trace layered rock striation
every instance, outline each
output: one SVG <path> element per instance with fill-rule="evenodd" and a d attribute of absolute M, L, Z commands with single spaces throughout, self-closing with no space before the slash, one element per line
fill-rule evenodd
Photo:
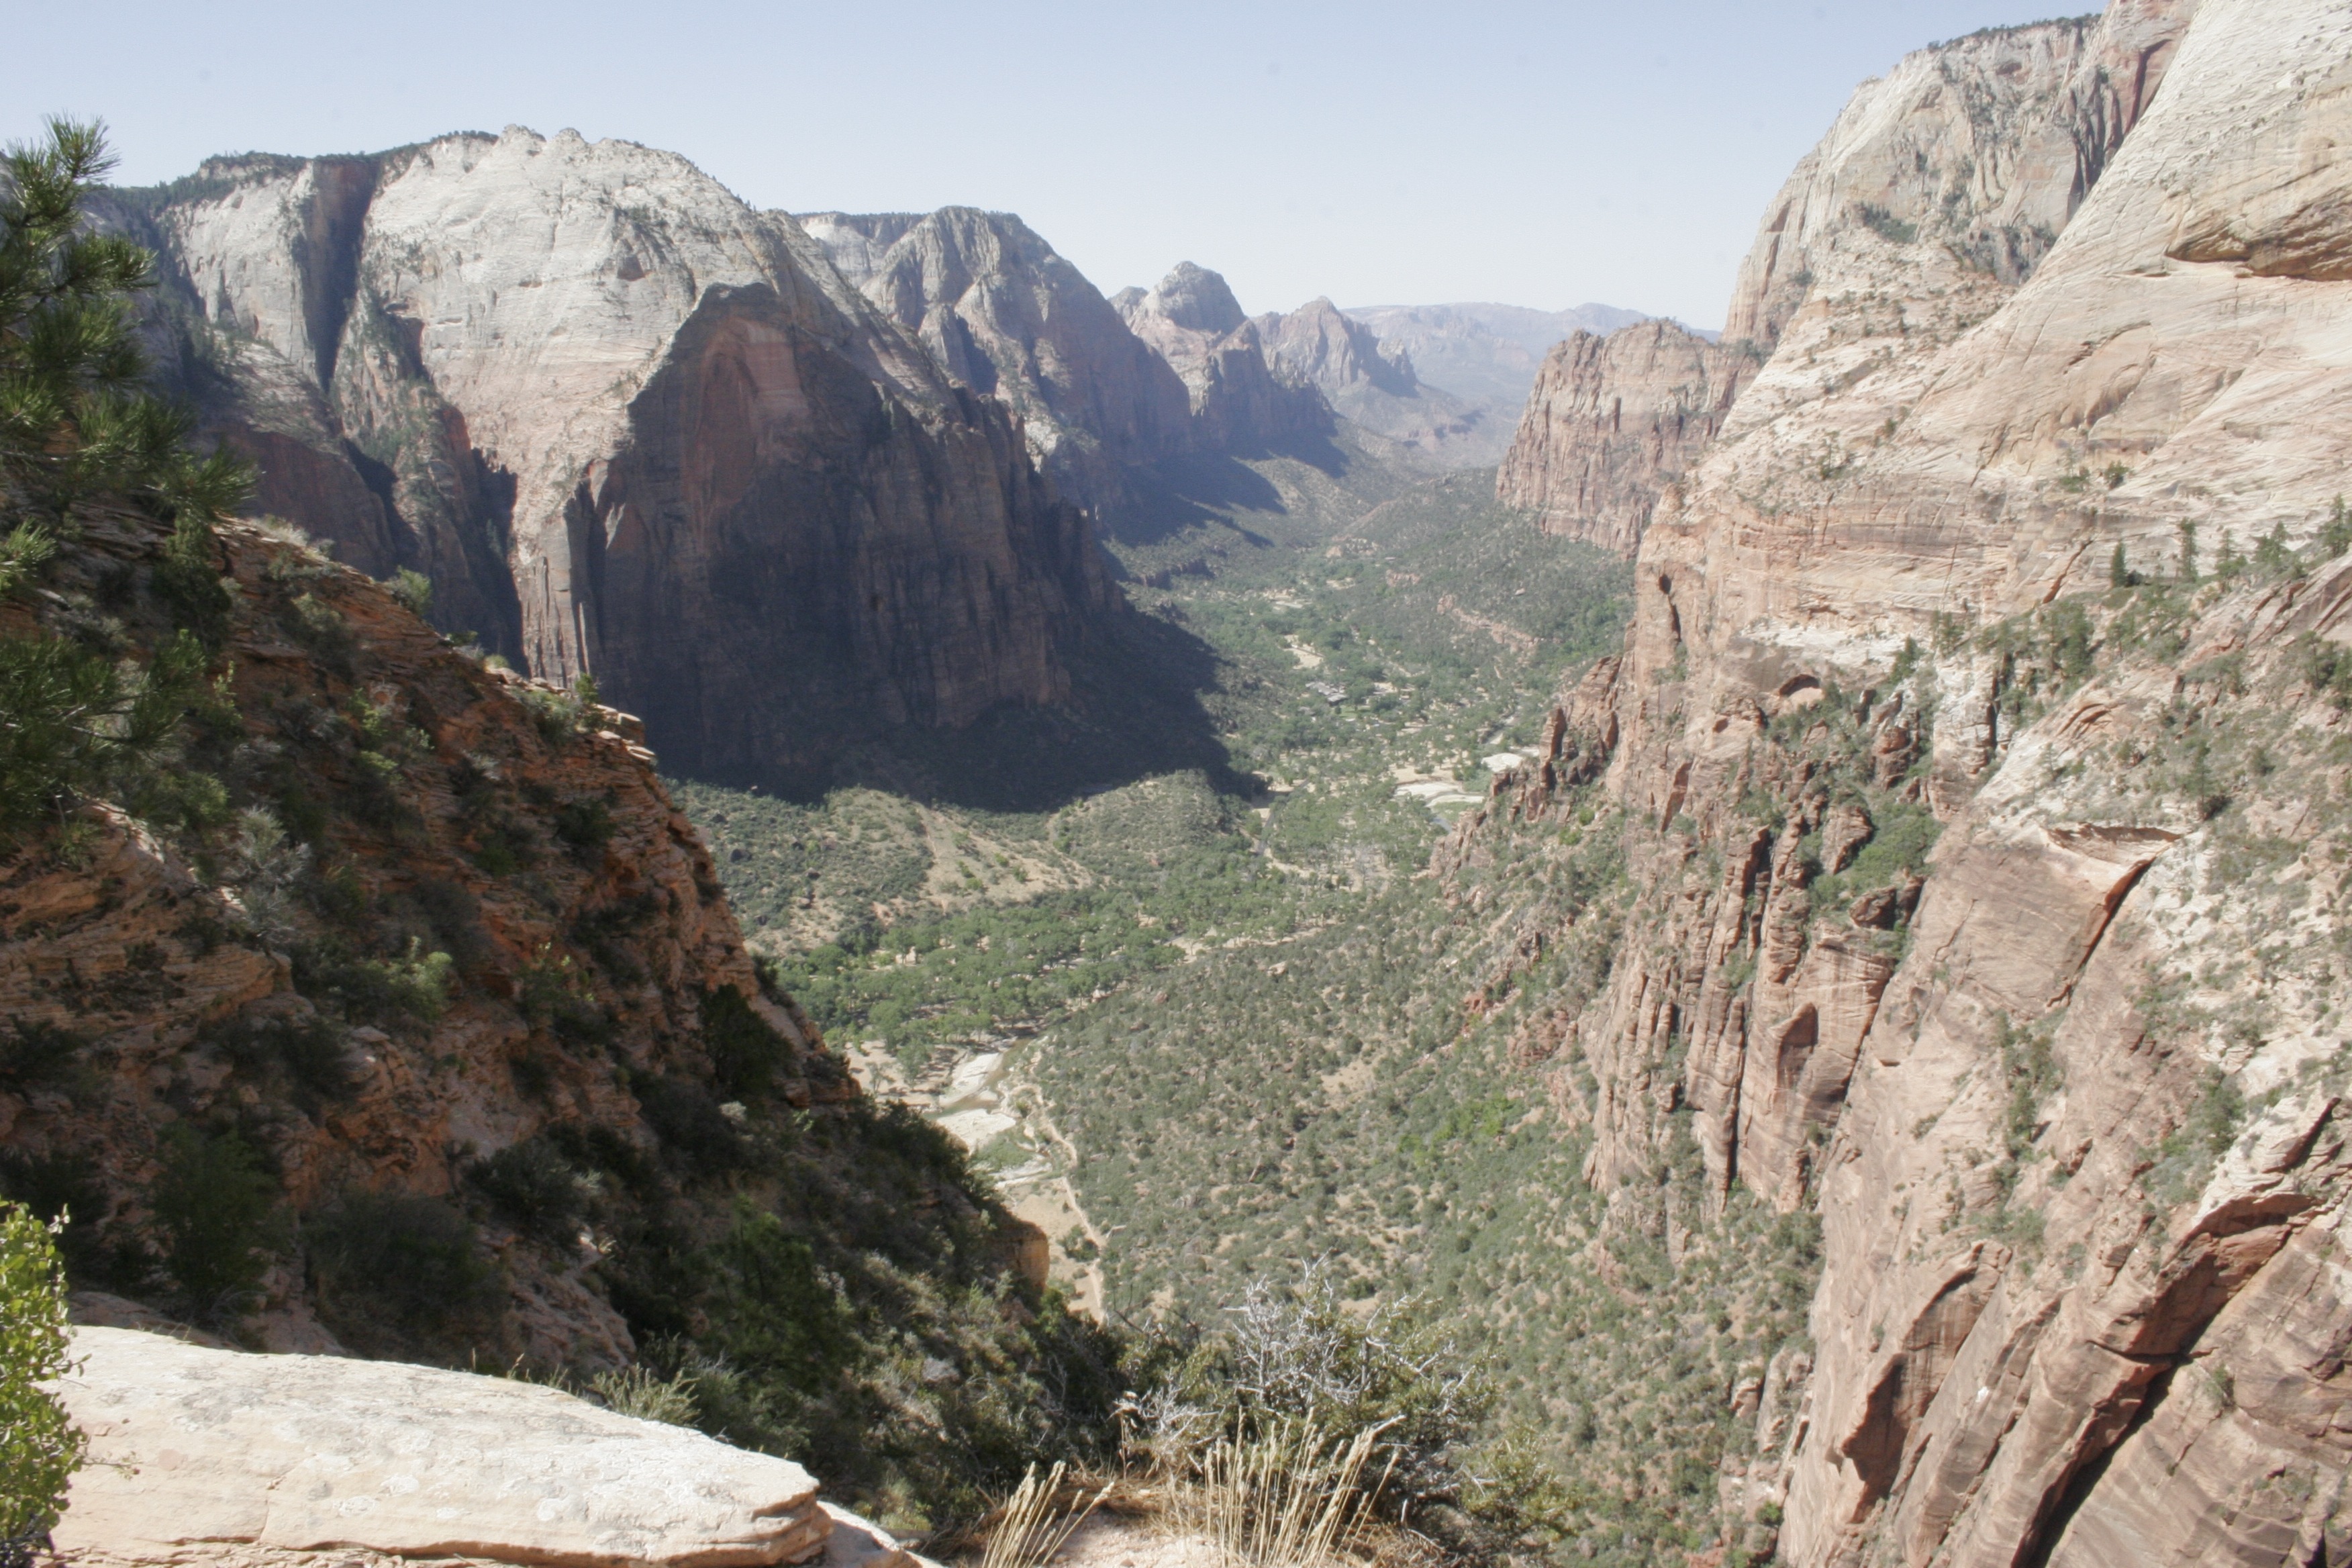
<path fill-rule="evenodd" d="M 2351 438 L 2341 165 L 2352 22 L 2319 1 L 2201 0 L 1960 40 L 1864 89 L 1769 219 L 1732 319 L 1778 343 L 1706 453 L 1663 499 L 1637 549 L 1637 615 L 1625 653 L 1564 698 L 1547 748 L 1449 853 L 1475 861 L 1519 821 L 1546 825 L 1598 790 L 1622 805 L 1637 917 L 1592 1002 L 1531 1027 L 1565 1046 L 1555 1089 L 1591 1127 L 1590 1178 L 1622 1189 L 1688 1147 L 1725 1204 L 1735 1187 L 1821 1216 L 1823 1257 L 1808 1352 L 1775 1360 L 1753 1449 L 1725 1478 L 1750 1547 L 1803 1564 L 2331 1563 L 2352 1549 L 2347 1443 L 2346 1038 L 2336 1018 L 2347 719 L 2335 681 L 2352 627 L 2352 540 L 2335 499 Z M 1863 197 L 1921 233 L 1945 221 L 1939 146 L 1977 158 L 1942 245 L 1834 215 Z M 2006 133 L 1967 112 L 2006 93 L 2031 113 Z M 1971 256 L 1958 240 L 2013 231 L 2005 249 Z"/>
<path fill-rule="evenodd" d="M 1822 143 L 1801 162 L 1769 207 L 1736 283 L 1719 347 L 1652 341 L 1655 327 L 1622 328 L 1623 344 L 1553 350 L 1497 482 L 1501 499 L 1538 511 L 1546 528 L 1630 552 L 1659 496 L 1728 425 L 1761 427 L 1804 402 L 1839 393 L 1895 363 L 1916 363 L 1989 317 L 2040 265 L 2154 97 L 2191 9 L 2175 0 L 2139 0 L 2098 17 L 1992 29 L 1918 52 L 1858 89 Z M 1843 447 L 1814 453 L 1816 468 L 1836 470 Z"/>
<path fill-rule="evenodd" d="M 1496 496 L 1504 504 L 1528 511 L 1542 530 L 1631 555 L 1664 488 L 1678 481 L 1718 433 L 1742 385 L 1759 359 L 1746 344 L 1727 347 L 1706 340 L 1670 321 L 1655 321 L 1627 327 L 1603 339 L 1580 331 L 1550 350 L 1530 393 L 1520 424 L 1497 472 Z"/>
<path fill-rule="evenodd" d="M 636 711 L 676 766 L 739 773 L 814 766 L 822 738 L 853 722 L 961 725 L 997 702 L 1053 702 L 1067 689 L 1067 651 L 1116 600 L 1082 518 L 1038 472 L 1005 405 L 958 385 L 787 216 L 754 212 L 681 158 L 631 144 L 510 130 L 499 137 L 457 136 L 367 159 L 218 159 L 175 185 L 122 195 L 114 218 L 162 253 L 170 305 L 159 331 L 215 428 L 261 462 L 261 509 L 301 524 L 373 575 L 412 565 L 434 579 L 441 623 L 471 627 L 535 673 L 562 682 L 585 672 Z"/>

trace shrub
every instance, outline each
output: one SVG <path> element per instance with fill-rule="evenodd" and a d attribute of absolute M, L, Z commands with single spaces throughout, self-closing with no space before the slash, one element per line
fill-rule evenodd
<path fill-rule="evenodd" d="M 23 1205 L 51 1228 L 70 1280 L 79 1286 L 137 1290 L 146 1289 L 153 1266 L 136 1246 L 111 1243 L 102 1225 L 108 1211 L 107 1195 L 95 1163 L 86 1155 L 70 1152 L 42 1155 L 0 1151 L 0 1197 Z"/>
<path fill-rule="evenodd" d="M 679 1373 L 666 1379 L 641 1366 L 599 1373 L 590 1380 L 590 1388 L 609 1408 L 621 1415 L 680 1426 L 693 1426 L 698 1410 L 694 1396 L 695 1377 L 690 1373 Z"/>
<path fill-rule="evenodd" d="M 322 942 L 296 954 L 295 977 L 298 989 L 311 999 L 334 1005 L 352 1021 L 380 1026 L 430 1025 L 446 1010 L 455 963 L 446 952 L 425 952 L 419 940 L 412 937 L 401 960 L 370 960 L 352 957 L 333 943 Z"/>
<path fill-rule="evenodd" d="M 583 1044 L 602 1044 L 612 1037 L 612 1021 L 570 955 L 555 955 L 551 943 L 543 943 L 520 977 L 520 1005 L 527 1017 L 565 1039 Z"/>
<path fill-rule="evenodd" d="M 634 1087 L 645 1117 L 666 1149 L 678 1156 L 690 1170 L 713 1175 L 750 1164 L 752 1152 L 742 1133 L 705 1089 L 689 1080 L 662 1077 L 640 1079 Z"/>
<path fill-rule="evenodd" d="M 65 1284 L 55 1245 L 56 1230 L 19 1205 L 0 1203 L 0 1563 L 30 1561 L 30 1548 L 47 1533 L 64 1508 L 68 1482 L 82 1460 L 87 1440 L 72 1426 L 59 1400 L 41 1385 L 70 1370 Z"/>
<path fill-rule="evenodd" d="M 201 1031 L 199 1041 L 219 1050 L 241 1073 L 262 1078 L 284 1077 L 301 1108 L 314 1115 L 325 1105 L 349 1098 L 357 1086 L 346 1047 L 337 1029 L 317 1015 L 305 1017 L 271 1016 L 231 1019 Z"/>
<path fill-rule="evenodd" d="M 153 568 L 151 580 L 155 595 L 167 606 L 176 626 L 194 634 L 210 650 L 217 651 L 226 639 L 235 602 L 232 587 L 218 573 L 215 563 L 215 538 L 207 521 L 192 512 L 182 514 Z"/>
<path fill-rule="evenodd" d="M 1350 1310 L 1332 1269 L 1320 1264 L 1307 1268 L 1296 1288 L 1285 1291 L 1256 1279 L 1216 1331 L 1180 1331 L 1194 1342 L 1177 1367 L 1144 1400 L 1130 1405 L 1131 1444 L 1165 1468 L 1190 1469 L 1203 1461 L 1209 1441 L 1269 1441 L 1298 1423 L 1339 1437 L 1378 1429 L 1381 1458 L 1394 1489 L 1390 1506 L 1409 1510 L 1419 1498 L 1456 1496 L 1463 1482 L 1455 1451 L 1492 1413 L 1496 1397 L 1485 1373 L 1466 1363 L 1435 1330 L 1411 1321 L 1410 1303 L 1382 1302 L 1368 1312 Z"/>
<path fill-rule="evenodd" d="M 433 598 L 434 586 L 431 577 L 411 568 L 403 567 L 396 570 L 393 577 L 385 581 L 384 585 L 393 597 L 420 619 L 428 619 Z"/>
<path fill-rule="evenodd" d="M 525 1234 L 552 1246 L 564 1246 L 575 1237 L 583 1210 L 597 1190 L 593 1180 L 579 1173 L 549 1142 L 535 1137 L 500 1151 L 471 1166 L 467 1180 L 489 1200 L 495 1211 Z"/>
<path fill-rule="evenodd" d="M 20 1018 L 8 1025 L 5 1035 L 0 1035 L 0 1088 L 18 1093 L 70 1080 L 88 1042 L 73 1032 L 47 1023 Z"/>
<path fill-rule="evenodd" d="M 309 1218 L 304 1228 L 311 1271 L 324 1309 L 357 1345 L 402 1350 L 419 1343 L 447 1348 L 484 1331 L 501 1297 L 499 1271 L 478 1251 L 474 1226 L 443 1200 L 417 1194 L 354 1190 Z"/>
<path fill-rule="evenodd" d="M 347 680 L 355 670 L 356 639 L 341 612 L 313 594 L 305 592 L 289 601 L 278 616 L 285 630 L 327 670 Z"/>
<path fill-rule="evenodd" d="M 205 1321 L 232 1322 L 249 1310 L 268 1262 L 278 1184 L 263 1170 L 256 1152 L 233 1131 L 209 1134 L 182 1124 L 167 1129 L 163 1142 L 163 1166 L 148 1201 L 163 1242 L 163 1264 L 193 1316 Z"/>
<path fill-rule="evenodd" d="M 748 1100 L 764 1100 L 770 1090 L 776 1069 L 788 1062 L 792 1050 L 787 1041 L 752 1009 L 749 1002 L 734 987 L 722 985 L 704 992 L 700 1005 L 701 1030 L 720 1087 L 730 1098 Z"/>
<path fill-rule="evenodd" d="M 551 823 L 552 832 L 583 861 L 592 864 L 613 836 L 614 826 L 608 804 L 602 798 L 585 797 L 566 803 L 555 810 Z"/>

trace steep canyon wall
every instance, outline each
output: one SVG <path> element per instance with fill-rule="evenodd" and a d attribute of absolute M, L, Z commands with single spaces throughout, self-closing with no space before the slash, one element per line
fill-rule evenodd
<path fill-rule="evenodd" d="M 371 158 L 216 160 L 176 185 L 121 195 L 112 218 L 161 252 L 167 283 L 158 337 L 214 427 L 259 459 L 262 509 L 299 522 L 372 575 L 411 565 L 433 577 L 441 623 L 470 629 L 541 676 L 596 675 L 607 695 L 645 714 L 652 736 L 677 766 L 730 773 L 813 767 L 823 737 L 850 722 L 962 724 L 995 702 L 1053 702 L 1067 689 L 1067 651 L 1117 600 L 1080 515 L 1038 474 L 1006 405 L 954 384 L 912 336 L 860 294 L 791 218 L 754 212 L 683 159 L 631 144 L 511 130 L 498 137 L 460 135 Z"/>
<path fill-rule="evenodd" d="M 1734 330 L 1771 353 L 1642 534 L 1629 646 L 1563 700 L 1546 755 L 1511 782 L 1449 854 L 1475 859 L 1483 838 L 1550 824 L 1595 787 L 1622 803 L 1638 919 L 1600 995 L 1542 1026 L 1564 1045 L 1555 1092 L 1594 1129 L 1587 1175 L 1607 1187 L 1639 1180 L 1686 1136 L 1712 1182 L 1821 1214 L 1824 1259 L 1809 1349 L 1776 1360 L 1755 1455 L 1734 1463 L 1726 1495 L 1752 1519 L 1786 1508 L 1779 1548 L 1793 1563 L 2335 1563 L 2352 1551 L 2343 1480 L 2352 1452 L 2342 1094 L 2352 1086 L 2340 1022 L 2351 735 L 2336 681 L 2352 591 L 2342 512 L 2352 317 L 2343 142 L 2352 128 L 2352 20 L 2319 1 L 2203 0 L 1960 40 L 1865 88 L 1769 216 L 1733 305 Z M 1970 108 L 2008 92 L 2018 118 L 1987 127 Z"/>

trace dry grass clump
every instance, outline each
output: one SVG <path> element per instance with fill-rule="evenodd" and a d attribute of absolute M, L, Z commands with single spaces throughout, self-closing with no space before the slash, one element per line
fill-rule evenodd
<path fill-rule="evenodd" d="M 1388 1478 L 1388 1469 L 1369 1488 L 1362 1483 L 1383 1426 L 1366 1427 L 1349 1438 L 1327 1438 L 1311 1421 L 1273 1422 L 1255 1436 L 1222 1439 L 1206 1449 L 1193 1472 L 1171 1481 L 1169 1520 L 1178 1531 L 1211 1542 L 1225 1568 L 1330 1568 L 1349 1548 L 1360 1546 L 1376 1500 Z"/>
<path fill-rule="evenodd" d="M 1066 1466 L 1057 1462 L 1042 1483 L 1033 1464 L 999 1511 L 989 1535 L 980 1568 L 1039 1568 L 1056 1558 L 1070 1539 L 1113 1489 L 1109 1483 L 1088 1496 L 1081 1487 L 1075 1497 L 1066 1495 Z"/>

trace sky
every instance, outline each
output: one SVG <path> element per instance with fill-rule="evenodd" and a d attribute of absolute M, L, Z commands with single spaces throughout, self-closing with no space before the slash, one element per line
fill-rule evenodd
<path fill-rule="evenodd" d="M 215 153 L 357 153 L 509 124 L 634 141 L 683 153 L 754 205 L 792 210 L 899 211 L 961 204 L 1018 213 L 1105 291 L 1154 281 L 1181 258 L 1223 271 L 1249 310 L 1286 310 L 1321 294 L 1347 306 L 1488 300 L 1554 309 L 1597 301 L 1715 327 L 1765 204 L 1859 83 L 1926 43 L 2053 13 L 2035 0 L 1614 0 L 1153 4 L 875 0 L 822 5 L 714 0 L 696 7 L 588 0 L 559 5 L 410 0 L 395 8 L 260 0 L 117 0 L 96 26 L 79 7 L 11 0 L 11 89 L 0 110 L 0 140 L 26 139 L 58 111 L 109 122 L 125 184 L 172 179 Z"/>

